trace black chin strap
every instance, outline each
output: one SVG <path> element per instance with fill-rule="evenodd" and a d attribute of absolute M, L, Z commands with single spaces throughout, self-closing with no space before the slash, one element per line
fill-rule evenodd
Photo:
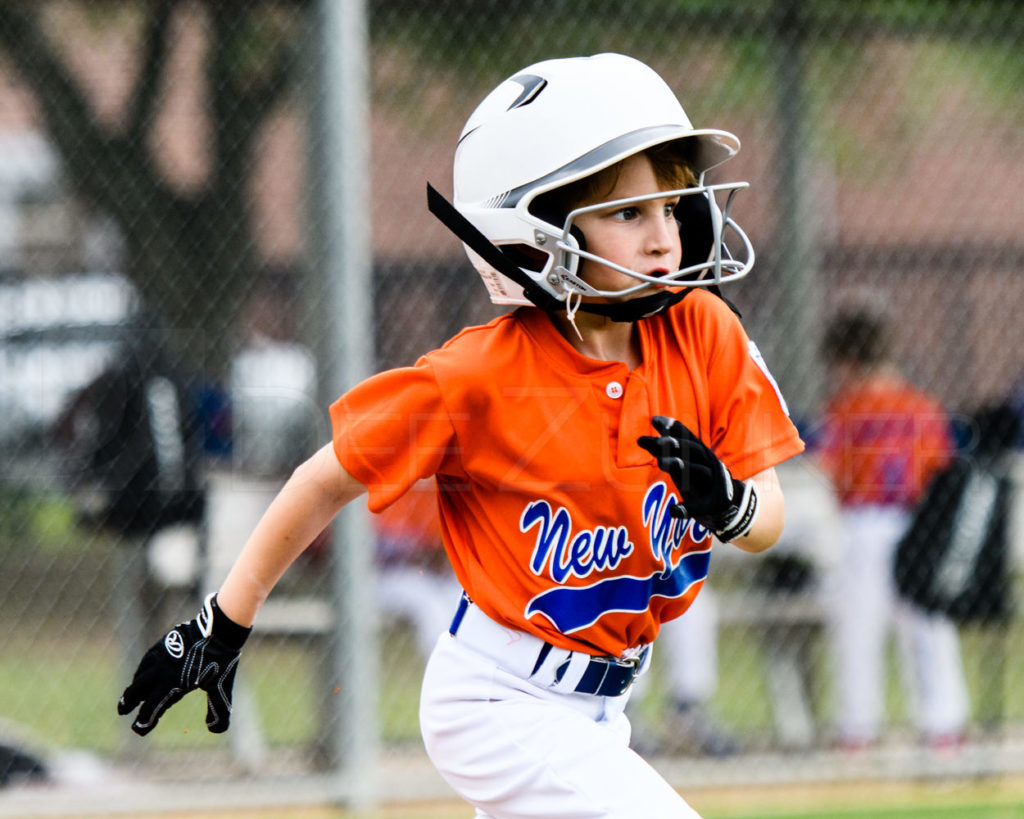
<path fill-rule="evenodd" d="M 549 312 L 565 311 L 566 305 L 538 285 L 438 192 L 428 182 L 427 189 L 428 210 L 486 262 L 500 273 L 522 287 L 524 296 L 539 308 Z M 693 288 L 687 288 L 676 292 L 666 291 L 635 299 L 605 304 L 582 303 L 578 311 L 603 316 L 615 322 L 632 322 L 656 314 L 681 301 Z M 712 291 L 721 297 L 717 287 L 709 287 Z M 725 301 L 733 310 L 738 313 L 731 303 Z"/>
<path fill-rule="evenodd" d="M 666 291 L 639 298 L 604 304 L 597 304 L 585 303 L 580 305 L 579 312 L 585 312 L 602 316 L 617 322 L 633 322 L 656 314 L 679 302 L 691 292 L 693 288 L 688 288 L 675 292 Z"/>
<path fill-rule="evenodd" d="M 564 309 L 564 304 L 542 289 L 534 282 L 508 257 L 495 245 L 491 242 L 449 202 L 428 183 L 427 190 L 428 209 L 434 216 L 486 262 L 500 273 L 522 287 L 526 298 L 539 307 L 548 311 Z"/>

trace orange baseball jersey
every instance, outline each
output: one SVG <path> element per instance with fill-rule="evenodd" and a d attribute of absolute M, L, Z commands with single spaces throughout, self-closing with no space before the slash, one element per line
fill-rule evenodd
<path fill-rule="evenodd" d="M 738 478 L 745 479 L 801 451 L 803 447 L 767 367 L 726 304 L 711 294 L 696 289 L 672 309 L 636 323 L 644 362 L 632 372 L 624 363 L 589 359 L 573 349 L 543 312 L 531 306 L 462 332 L 411 367 L 382 372 L 354 388 L 331 406 L 335 451 L 345 469 L 368 488 L 370 509 L 379 511 L 420 478 L 435 475 L 444 544 L 458 579 L 472 600 L 492 619 L 568 649 L 619 656 L 628 648 L 652 643 L 662 623 L 685 612 L 707 575 L 712 538 L 696 521 L 672 519 L 668 508 L 679 500 L 671 482 L 636 440 L 652 432 L 651 419 L 656 413 L 678 418 L 711 446 Z"/>
<path fill-rule="evenodd" d="M 840 501 L 845 504 L 880 504 L 912 507 L 920 497 L 933 474 L 950 461 L 953 447 L 948 417 L 937 401 L 896 375 L 871 379 L 837 393 L 827 406 L 822 439 L 822 455 L 825 468 L 832 478 Z"/>

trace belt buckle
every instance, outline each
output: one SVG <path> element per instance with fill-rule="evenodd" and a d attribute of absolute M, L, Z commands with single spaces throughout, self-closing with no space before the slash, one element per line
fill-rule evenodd
<path fill-rule="evenodd" d="M 642 665 L 652 647 L 648 644 L 641 647 L 627 649 L 627 652 L 631 652 L 633 656 L 623 656 L 616 658 L 616 662 L 633 664 L 638 668 Z"/>
<path fill-rule="evenodd" d="M 613 662 L 621 667 L 626 668 L 631 667 L 630 677 L 626 680 L 620 693 L 624 693 L 633 683 L 639 675 L 643 664 L 650 649 L 648 644 L 634 656 L 627 657 L 613 658 Z"/>
<path fill-rule="evenodd" d="M 639 674 L 645 655 L 643 652 L 640 656 L 617 659 L 616 662 L 622 666 L 631 667 L 631 674 L 629 682 L 626 687 L 629 687 Z"/>
<path fill-rule="evenodd" d="M 618 658 L 614 657 L 601 658 L 608 668 L 615 668 L 621 673 L 609 678 L 607 670 L 598 688 L 599 690 L 607 686 L 613 685 L 612 690 L 605 693 L 606 696 L 620 696 L 628 690 L 638 676 L 643 657 Z"/>

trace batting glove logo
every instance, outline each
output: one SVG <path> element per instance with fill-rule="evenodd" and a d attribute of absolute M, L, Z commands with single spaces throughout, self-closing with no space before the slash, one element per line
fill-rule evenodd
<path fill-rule="evenodd" d="M 178 659 L 182 658 L 184 653 L 184 645 L 183 638 L 177 630 L 172 630 L 165 636 L 164 643 L 165 649 L 173 658 Z"/>

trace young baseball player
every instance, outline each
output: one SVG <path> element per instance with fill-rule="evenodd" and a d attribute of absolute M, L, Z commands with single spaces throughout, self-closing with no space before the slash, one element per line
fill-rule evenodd
<path fill-rule="evenodd" d="M 654 769 L 629 748 L 629 723 L 623 712 L 633 679 L 646 668 L 661 623 L 683 614 L 702 587 L 715 539 L 754 553 L 770 547 L 783 527 L 783 502 L 772 467 L 803 449 L 773 379 L 727 303 L 707 288 L 745 276 L 754 260 L 749 241 L 729 215 L 732 195 L 746 183 L 708 185 L 704 174 L 736 153 L 740 143 L 728 132 L 694 128 L 666 83 L 646 65 L 620 54 L 544 61 L 511 76 L 486 97 L 465 125 L 454 159 L 454 206 L 430 188 L 430 209 L 463 240 L 494 301 L 519 307 L 482 327 L 469 328 L 410 367 L 383 372 L 355 387 L 331 406 L 333 441 L 296 470 L 250 538 L 230 574 L 196 619 L 177 627 L 150 651 L 118 705 L 123 715 L 141 705 L 132 728 L 145 734 L 180 693 L 198 687 L 208 692 L 210 730 L 227 728 L 230 688 L 240 649 L 261 605 L 285 569 L 346 502 L 368 492 L 370 509 L 383 509 L 422 477 L 434 477 L 445 548 L 464 593 L 429 659 L 422 687 L 421 729 L 429 757 L 452 787 L 484 817 L 693 817 L 697 815 Z M 739 237 L 739 259 L 724 249 L 727 230 Z"/>
<path fill-rule="evenodd" d="M 897 596 L 893 571 L 896 548 L 931 477 L 951 459 L 953 448 L 949 418 L 936 399 L 909 383 L 895 367 L 888 353 L 883 322 L 868 310 L 856 309 L 838 314 L 828 326 L 823 348 L 835 389 L 825 410 L 820 454 L 826 472 L 833 481 L 840 504 L 842 521 L 841 556 L 829 580 L 830 621 L 837 663 L 839 745 L 853 751 L 878 742 L 883 724 L 885 697 L 885 651 L 888 636 L 895 626 L 903 675 L 916 724 L 924 742 L 939 749 L 955 747 L 962 735 L 970 711 L 956 625 L 946 616 L 928 612 Z M 853 598 L 861 602 L 853 608 L 848 604 Z"/>

